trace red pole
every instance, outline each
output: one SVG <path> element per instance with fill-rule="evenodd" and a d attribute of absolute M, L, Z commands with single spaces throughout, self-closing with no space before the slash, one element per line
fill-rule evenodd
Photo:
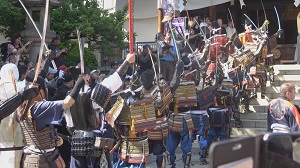
<path fill-rule="evenodd" d="M 133 15 L 133 3 L 132 1 L 134 0 L 128 0 L 128 5 L 129 21 L 129 50 L 131 54 L 134 52 L 134 47 L 133 49 L 134 43 L 134 38 L 133 34 L 134 30 Z"/>

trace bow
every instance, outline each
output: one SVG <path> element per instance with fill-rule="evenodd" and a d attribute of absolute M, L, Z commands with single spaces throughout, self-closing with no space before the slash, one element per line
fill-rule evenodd
<path fill-rule="evenodd" d="M 274 5 L 274 8 L 277 18 L 279 28 L 277 29 L 281 30 L 280 18 L 276 7 Z M 281 33 L 280 32 L 278 37 L 280 38 Z"/>
<path fill-rule="evenodd" d="M 42 46 L 45 46 L 46 33 L 48 20 L 49 6 L 49 0 L 46 0 L 45 12 L 44 16 L 45 15 L 43 28 L 43 32 L 41 42 L 39 54 L 39 58 L 37 63 L 37 67 L 36 69 L 34 78 L 33 83 L 36 83 L 37 81 L 38 75 L 40 71 L 40 66 L 42 59 L 43 51 L 44 47 Z"/>
<path fill-rule="evenodd" d="M 19 0 L 20 3 L 23 8 L 27 14 L 27 15 L 32 23 L 38 34 L 41 40 L 42 40 L 42 36 L 40 32 L 32 18 L 30 14 L 21 0 Z M 50 51 L 46 44 L 44 44 L 45 50 L 46 48 L 46 53 L 49 54 L 51 53 L 51 49 Z M 52 60 L 51 62 L 55 70 L 56 69 L 57 69 L 55 62 Z M 47 14 L 48 16 L 48 13 Z"/>

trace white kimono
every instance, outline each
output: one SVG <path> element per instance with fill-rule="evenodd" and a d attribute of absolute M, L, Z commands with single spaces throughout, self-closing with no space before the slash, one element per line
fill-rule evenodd
<path fill-rule="evenodd" d="M 1 121 L 0 126 L 0 147 L 3 148 L 11 147 L 16 146 L 23 146 L 23 136 L 20 125 L 16 120 L 16 111 Z M 12 70 L 16 82 L 18 80 L 19 76 L 17 67 L 13 64 L 13 65 L 6 64 L 6 65 L 2 67 L 1 71 L 0 90 L 0 104 L 4 101 L 16 94 L 16 92 L 12 83 L 12 79 L 10 75 L 9 70 Z M 23 150 L 19 150 L 17 151 L 0 151 L 0 161 L 1 167 L 10 168 L 19 168 L 20 166 L 21 158 Z"/>

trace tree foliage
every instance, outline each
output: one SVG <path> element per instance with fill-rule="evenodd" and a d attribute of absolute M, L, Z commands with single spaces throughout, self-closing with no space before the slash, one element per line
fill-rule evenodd
<path fill-rule="evenodd" d="M 68 44 L 71 44 L 73 46 L 71 50 L 69 51 L 68 56 L 64 58 L 64 64 L 67 66 L 75 66 L 80 63 L 80 59 L 79 46 L 77 41 L 75 40 L 67 40 L 60 45 L 62 48 L 66 48 Z M 94 53 L 92 49 L 90 48 L 85 48 L 84 51 L 84 62 L 87 67 L 91 69 L 96 69 L 97 67 L 97 61 L 94 55 Z"/>
<path fill-rule="evenodd" d="M 52 30 L 60 34 L 63 43 L 59 48 L 63 48 L 66 43 L 70 43 L 69 39 L 77 39 L 76 34 L 76 27 L 81 31 L 81 35 L 89 42 L 89 49 L 85 49 L 85 60 L 86 64 L 92 67 L 98 66 L 92 51 L 96 49 L 100 50 L 102 56 L 118 56 L 111 46 L 117 46 L 119 50 L 123 49 L 129 45 L 123 40 L 127 37 L 123 31 L 123 25 L 126 20 L 127 10 L 127 6 L 123 9 L 114 13 L 110 13 L 106 10 L 99 8 L 96 0 L 64 0 L 61 7 L 52 10 L 50 17 L 50 26 Z M 25 29 L 26 12 L 20 7 L 16 7 L 12 5 L 11 0 L 0 0 L 0 33 L 5 35 L 7 37 L 11 36 L 13 32 L 20 32 Z M 68 65 L 72 65 L 79 63 L 79 50 L 75 47 L 67 58 L 66 63 Z M 90 60 L 92 61 L 87 61 L 86 59 Z M 77 46 L 76 44 L 72 46 Z M 78 51 L 78 53 L 74 51 Z"/>
<path fill-rule="evenodd" d="M 25 12 L 22 8 L 16 7 L 11 4 L 11 0 L 1 0 L 0 7 L 0 33 L 4 35 L 5 37 L 9 37 L 15 32 L 19 32 L 25 30 L 25 22 L 26 16 Z"/>
<path fill-rule="evenodd" d="M 118 11 L 114 13 L 110 13 L 106 10 L 102 9 L 98 7 L 97 1 L 93 0 L 88 0 L 84 1 L 80 0 L 64 0 L 64 1 L 61 7 L 52 11 L 51 18 L 51 28 L 55 31 L 59 33 L 64 39 L 71 38 L 76 36 L 76 27 L 80 30 L 82 35 L 91 42 L 90 45 L 92 48 L 99 49 L 103 56 L 116 56 L 116 53 L 111 50 L 111 46 L 117 46 L 121 49 L 126 48 L 126 43 L 124 42 L 125 34 L 122 29 L 123 25 L 126 20 L 127 6 L 122 10 Z"/>

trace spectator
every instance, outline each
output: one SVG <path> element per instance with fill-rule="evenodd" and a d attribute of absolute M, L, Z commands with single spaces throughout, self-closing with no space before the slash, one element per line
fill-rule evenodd
<path fill-rule="evenodd" d="M 231 21 L 230 23 L 229 21 L 228 26 L 226 29 L 227 34 L 227 38 L 231 38 L 232 36 L 236 31 L 237 30 L 233 27 L 233 23 Z"/>
<path fill-rule="evenodd" d="M 170 45 L 171 41 L 171 38 L 166 38 L 164 43 L 163 44 L 159 46 L 159 52 L 161 67 L 161 72 L 164 78 L 167 82 L 171 81 L 175 68 L 177 58 L 177 54 L 176 50 L 174 46 Z"/>
<path fill-rule="evenodd" d="M 201 24 L 200 25 L 200 26 L 202 30 L 206 36 L 206 38 L 210 38 L 212 31 L 212 19 L 209 17 L 208 16 L 205 20 L 205 23 Z"/>
<path fill-rule="evenodd" d="M 61 79 L 64 73 L 60 69 L 60 71 L 53 69 L 49 67 L 49 69 L 46 75 L 45 81 L 47 86 L 49 95 L 48 95 L 50 100 L 55 94 L 56 90 L 58 87 L 59 80 L 63 80 Z M 58 78 L 55 78 L 55 74 L 56 74 L 59 73 Z"/>
<path fill-rule="evenodd" d="M 157 51 L 159 47 L 157 46 L 160 46 L 164 40 L 165 39 L 165 35 L 164 34 L 159 32 L 159 33 L 156 34 L 155 39 L 156 45 L 154 51 L 154 52 L 158 52 Z"/>
<path fill-rule="evenodd" d="M 226 33 L 226 29 L 227 28 L 223 27 L 223 20 L 219 18 L 218 20 L 217 18 L 217 22 L 221 29 L 221 31 L 220 29 L 218 34 L 228 34 Z"/>
<path fill-rule="evenodd" d="M 112 61 L 110 64 L 111 69 L 108 75 L 108 76 L 113 74 L 119 66 L 117 62 L 116 61 Z"/>
<path fill-rule="evenodd" d="M 206 19 L 209 18 L 208 16 L 207 18 L 201 19 L 200 26 L 201 27 L 208 26 Z"/>
<path fill-rule="evenodd" d="M 53 100 L 63 100 L 66 96 L 68 92 L 69 91 L 73 88 L 74 84 L 74 80 L 71 75 L 67 74 L 64 74 L 63 77 L 63 85 L 60 86 L 57 90 L 57 92 L 53 98 Z"/>
<path fill-rule="evenodd" d="M 271 133 L 272 129 L 271 128 L 272 124 L 280 124 L 284 126 L 289 128 L 292 132 L 296 132 L 300 131 L 300 115 L 298 110 L 296 106 L 289 101 L 291 101 L 295 99 L 296 92 L 295 85 L 291 83 L 285 83 L 280 86 L 280 97 L 271 101 L 268 108 L 267 121 L 267 128 Z"/>
<path fill-rule="evenodd" d="M 8 45 L 7 52 L 7 56 L 6 63 L 13 63 L 17 65 L 20 59 L 21 54 L 23 53 L 27 53 L 29 52 L 31 48 L 33 43 L 32 41 L 28 41 L 23 47 L 23 44 L 21 42 L 22 38 L 20 33 L 14 33 L 11 37 L 11 41 Z"/>
<path fill-rule="evenodd" d="M 51 43 L 48 47 L 51 51 L 52 59 L 54 60 L 55 64 L 58 69 L 62 69 L 59 67 L 63 66 L 63 60 L 66 55 L 67 57 L 68 52 L 71 48 L 73 46 L 69 45 L 67 45 L 69 46 L 61 50 L 60 49 L 58 46 L 60 45 L 60 36 L 57 35 L 57 36 L 53 38 Z M 51 68 L 54 68 L 52 64 L 50 64 Z"/>
<path fill-rule="evenodd" d="M 140 74 L 146 70 L 148 69 L 152 69 L 152 62 L 150 57 L 149 50 L 151 50 L 150 45 L 146 44 L 144 46 L 143 44 L 143 49 L 142 53 L 138 56 L 138 63 L 140 67 L 140 71 L 139 72 Z M 152 55 L 152 58 L 155 63 L 156 61 L 156 57 Z"/>

